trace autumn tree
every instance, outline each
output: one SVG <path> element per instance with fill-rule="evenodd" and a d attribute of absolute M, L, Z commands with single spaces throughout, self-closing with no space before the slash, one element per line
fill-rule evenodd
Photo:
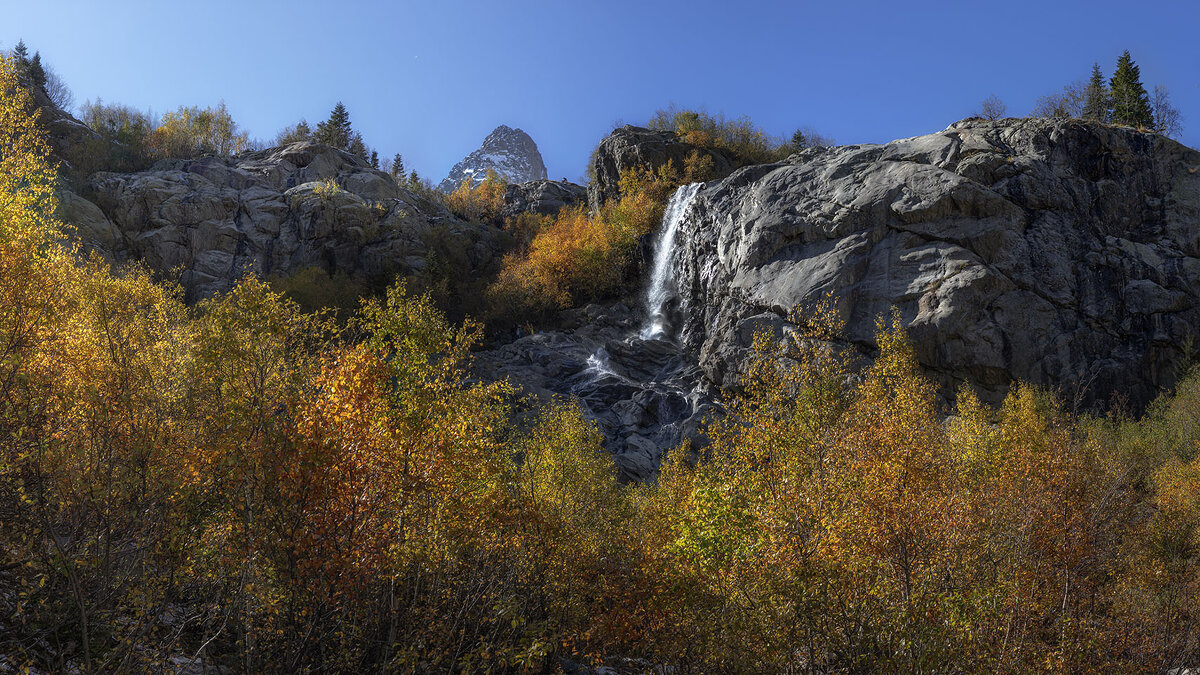
<path fill-rule="evenodd" d="M 992 121 L 996 120 L 1004 116 L 1007 110 L 1006 106 L 1000 98 L 993 94 L 983 100 L 980 105 L 979 116 Z"/>
<path fill-rule="evenodd" d="M 1181 117 L 1179 112 L 1171 103 L 1169 93 L 1166 88 L 1161 85 L 1156 85 L 1153 91 L 1152 99 L 1153 119 L 1153 129 L 1158 133 L 1171 137 L 1175 137 L 1182 133 Z"/>
<path fill-rule="evenodd" d="M 672 104 L 666 108 L 657 110 L 646 124 L 650 128 L 674 132 L 683 141 L 697 146 L 719 150 L 737 165 L 763 163 L 783 158 L 797 149 L 786 139 L 776 139 L 769 136 L 746 116 L 731 120 L 720 114 L 712 115 L 702 110 L 682 109 Z M 811 145 L 832 145 L 832 140 L 807 131 Z"/>
<path fill-rule="evenodd" d="M 304 141 L 313 140 L 313 133 L 305 119 L 302 119 L 294 125 L 285 127 L 279 131 L 275 138 L 275 145 L 279 146 Z"/>
<path fill-rule="evenodd" d="M 1083 114 L 1086 104 L 1085 86 L 1077 82 L 1063 87 L 1059 92 L 1038 98 L 1031 112 L 1031 116 L 1052 119 L 1063 119 L 1078 118 Z"/>
<path fill-rule="evenodd" d="M 152 153 L 152 134 L 154 125 L 149 115 L 125 105 L 104 103 L 101 99 L 84 101 L 80 110 L 80 120 L 98 134 L 98 142 L 93 143 L 85 155 L 94 159 L 98 170 L 132 171 L 142 168 L 149 163 Z"/>
<path fill-rule="evenodd" d="M 249 146 L 248 135 L 240 130 L 222 101 L 216 108 L 205 108 L 181 106 L 177 110 L 165 113 L 151 135 L 150 142 L 153 152 L 160 157 L 191 158 L 210 154 L 228 156 L 246 150 Z"/>
<path fill-rule="evenodd" d="M 469 175 L 465 177 L 459 187 L 445 197 L 446 206 L 459 217 L 469 221 L 484 222 L 497 218 L 504 206 L 504 197 L 508 183 L 493 169 L 489 169 L 484 180 L 476 184 L 473 177 Z"/>

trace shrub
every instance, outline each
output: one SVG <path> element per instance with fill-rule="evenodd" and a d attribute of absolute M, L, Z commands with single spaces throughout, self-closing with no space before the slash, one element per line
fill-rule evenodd
<path fill-rule="evenodd" d="M 794 150 L 788 143 L 768 136 L 747 117 L 728 120 L 722 115 L 713 116 L 705 112 L 689 109 L 679 109 L 673 106 L 656 111 L 647 124 L 649 128 L 672 131 L 682 140 L 693 145 L 721 150 L 739 165 L 766 163 L 785 157 Z"/>
<path fill-rule="evenodd" d="M 313 187 L 313 194 L 323 202 L 328 202 L 337 196 L 342 190 L 335 177 L 331 177 L 320 181 Z"/>

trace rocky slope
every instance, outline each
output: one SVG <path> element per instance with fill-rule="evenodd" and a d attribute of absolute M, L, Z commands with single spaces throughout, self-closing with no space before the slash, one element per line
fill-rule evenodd
<path fill-rule="evenodd" d="M 523 130 L 501 125 L 491 132 L 484 140 L 480 148 L 471 153 L 453 167 L 448 175 L 437 187 L 444 192 L 450 192 L 459 187 L 465 178 L 470 177 L 476 184 L 484 180 L 489 169 L 495 170 L 500 177 L 511 183 L 519 183 L 547 179 L 548 175 L 541 155 L 534 140 Z"/>
<path fill-rule="evenodd" d="M 788 330 L 788 309 L 832 294 L 854 344 L 870 354 L 876 317 L 898 307 L 921 362 L 949 396 L 964 381 L 995 402 L 1016 379 L 1059 388 L 1086 404 L 1103 405 L 1123 396 L 1138 408 L 1172 382 L 1200 323 L 1200 153 L 1160 136 L 1073 120 L 968 120 L 934 134 L 889 143 L 808 150 L 782 163 L 745 168 L 702 188 L 681 224 L 674 260 L 683 341 L 698 353 L 701 367 L 720 386 L 735 383 L 755 329 Z"/>
<path fill-rule="evenodd" d="M 439 203 L 401 187 L 385 173 L 370 168 L 361 159 L 327 146 L 303 142 L 228 159 L 212 157 L 194 160 L 162 160 L 147 171 L 123 174 L 101 172 L 92 175 L 85 191 L 91 201 L 70 193 L 64 197 L 64 219 L 78 228 L 83 240 L 116 261 L 136 259 L 180 282 L 189 298 L 205 297 L 228 289 L 245 273 L 286 276 L 312 266 L 328 272 L 387 277 L 417 274 L 423 270 L 434 241 L 459 253 L 464 265 L 463 274 L 479 274 L 493 266 L 507 245 L 508 236 L 496 228 L 459 221 Z"/>

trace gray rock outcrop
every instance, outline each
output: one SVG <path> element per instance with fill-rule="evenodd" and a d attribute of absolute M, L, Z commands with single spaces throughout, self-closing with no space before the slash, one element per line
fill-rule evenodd
<path fill-rule="evenodd" d="M 336 273 L 391 277 L 415 274 L 424 269 L 431 237 L 450 239 L 467 263 L 466 275 L 494 266 L 505 248 L 507 236 L 494 227 L 460 222 L 438 202 L 401 187 L 391 178 L 348 153 L 324 145 L 302 142 L 234 157 L 160 161 L 149 170 L 133 173 L 95 173 L 89 181 L 88 194 L 94 205 L 75 194 L 65 199 L 65 220 L 77 228 L 85 244 L 95 247 L 115 261 L 138 260 L 181 283 L 188 298 L 205 297 L 227 290 L 244 274 L 285 276 L 312 266 Z"/>
<path fill-rule="evenodd" d="M 587 188 L 567 181 L 538 180 L 508 185 L 504 196 L 505 205 L 500 216 L 502 220 L 524 213 L 552 216 L 557 214 L 561 209 L 584 203 L 587 198 Z"/>
<path fill-rule="evenodd" d="M 438 185 L 438 189 L 448 193 L 459 187 L 465 178 L 470 178 L 476 185 L 484 180 L 489 170 L 493 170 L 509 184 L 548 179 L 546 167 L 536 144 L 530 136 L 522 130 L 500 125 L 485 138 L 480 148 L 471 153 L 453 167 L 446 178 Z"/>
<path fill-rule="evenodd" d="M 674 261 L 683 338 L 712 380 L 723 387 L 737 383 L 755 329 L 791 330 L 785 318 L 792 305 L 811 303 L 830 293 L 847 324 L 848 340 L 869 355 L 874 350 L 875 317 L 898 308 L 921 363 L 949 396 L 967 381 L 988 401 L 999 401 L 1014 379 L 1057 388 L 1086 405 L 1107 405 L 1113 397 L 1125 397 L 1137 409 L 1175 381 L 1177 367 L 1200 327 L 1200 153 L 1158 135 L 1074 120 L 968 120 L 939 133 L 887 143 L 807 150 L 781 163 L 743 168 L 702 188 L 681 226 Z"/>
<path fill-rule="evenodd" d="M 616 129 L 598 145 L 589 165 L 590 182 L 588 186 L 589 207 L 597 211 L 607 200 L 619 198 L 620 194 L 619 185 L 621 173 L 626 170 L 636 168 L 656 171 L 660 167 L 672 161 L 677 170 L 683 170 L 685 160 L 693 151 L 712 159 L 715 175 L 726 175 L 735 168 L 734 162 L 718 150 L 693 145 L 679 140 L 674 132 L 653 130 L 627 125 Z"/>

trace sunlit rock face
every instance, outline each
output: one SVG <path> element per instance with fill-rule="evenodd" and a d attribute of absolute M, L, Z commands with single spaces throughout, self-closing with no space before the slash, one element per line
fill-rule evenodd
<path fill-rule="evenodd" d="M 470 178 L 475 185 L 484 180 L 489 170 L 494 170 L 501 178 L 510 183 L 519 183 L 548 179 L 547 171 L 537 145 L 525 131 L 502 125 L 491 132 L 484 140 L 480 148 L 467 156 L 453 167 L 448 175 L 437 187 L 444 192 L 450 192 L 460 186 L 465 178 Z"/>
<path fill-rule="evenodd" d="M 848 341 L 870 357 L 878 318 L 897 308 L 925 370 L 940 384 L 947 399 L 966 381 L 991 402 L 1001 398 L 1015 379 L 1061 389 L 1070 401 L 1102 407 L 1122 399 L 1137 409 L 1172 382 L 1200 325 L 1200 153 L 1161 136 L 1075 120 L 967 120 L 934 134 L 889 143 L 808 150 L 777 164 L 746 167 L 701 189 L 679 225 L 674 260 L 685 344 L 697 353 L 701 367 L 717 385 L 736 384 L 756 330 L 789 331 L 788 311 L 830 295 L 847 324 Z"/>
<path fill-rule="evenodd" d="M 307 268 L 379 278 L 404 277 L 420 273 L 427 263 L 430 242 L 438 239 L 462 254 L 463 274 L 480 274 L 496 265 L 510 238 L 495 227 L 458 221 L 440 202 L 400 186 L 394 179 L 348 153 L 320 144 L 302 142 L 229 158 L 211 157 L 192 160 L 162 160 L 148 170 L 131 173 L 95 173 L 84 191 L 90 200 L 72 194 L 64 218 L 77 228 L 83 243 L 116 261 L 136 260 L 182 285 L 189 300 L 227 291 L 243 275 L 286 276 Z"/>

